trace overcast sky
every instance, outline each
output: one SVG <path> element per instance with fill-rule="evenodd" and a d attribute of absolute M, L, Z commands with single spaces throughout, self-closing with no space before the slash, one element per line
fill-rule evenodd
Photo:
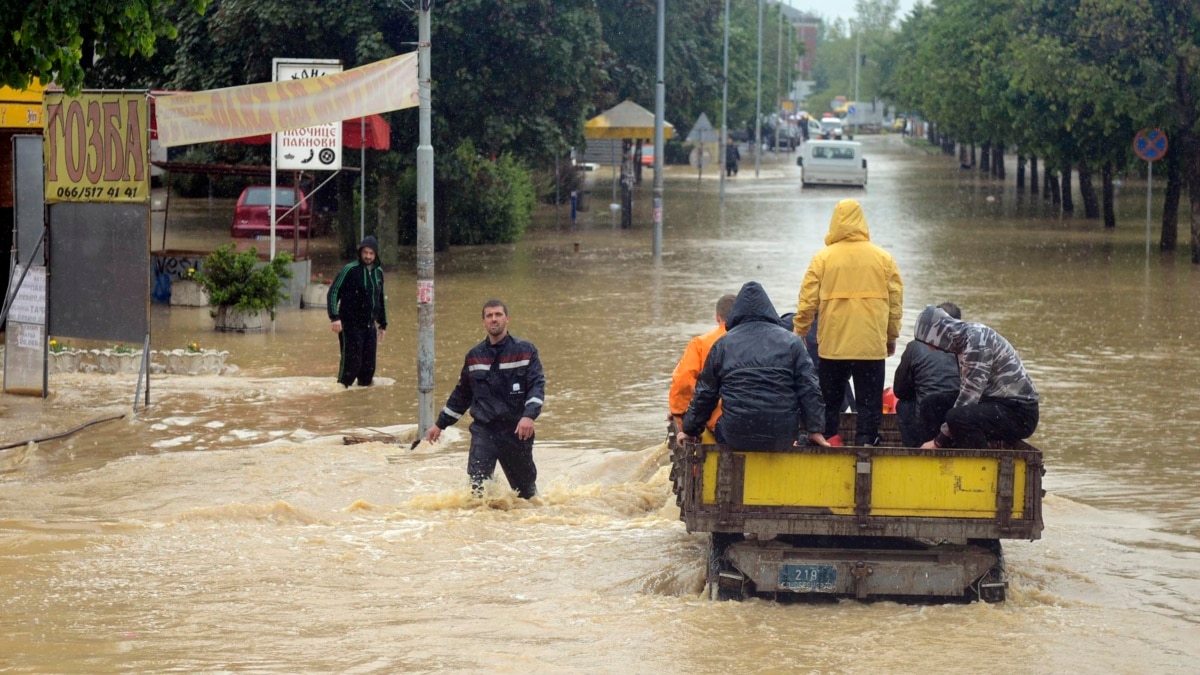
<path fill-rule="evenodd" d="M 782 0 L 783 4 L 788 5 L 797 10 L 820 15 L 831 22 L 836 18 L 851 19 L 855 12 L 855 2 L 851 0 L 790 0 Z M 898 20 L 904 18 L 915 4 L 917 0 L 899 0 Z"/>

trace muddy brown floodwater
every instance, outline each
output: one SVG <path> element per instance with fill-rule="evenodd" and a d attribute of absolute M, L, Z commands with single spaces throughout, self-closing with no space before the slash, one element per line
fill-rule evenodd
<path fill-rule="evenodd" d="M 1144 260 L 1144 185 L 1132 178 L 1119 188 L 1119 228 L 1057 216 L 1043 200 L 961 170 L 954 159 L 913 149 L 894 137 L 869 137 L 870 185 L 864 190 L 800 189 L 793 160 L 766 161 L 757 180 L 748 161 L 720 204 L 715 176 L 670 169 L 665 181 L 664 256 L 651 258 L 650 174 L 638 195 L 634 229 L 613 228 L 608 177 L 594 178 L 592 208 L 571 228 L 566 210 L 511 246 L 459 247 L 437 255 L 436 394 L 439 409 L 455 380 L 465 351 L 482 337 L 479 308 L 491 296 L 509 302 L 512 332 L 538 345 L 548 378 L 546 407 L 537 429 L 541 496 L 530 504 L 493 485 L 483 501 L 470 499 L 465 472 L 467 433 L 452 427 L 437 447 L 341 442 L 346 433 L 388 433 L 411 439 L 417 419 L 415 273 L 412 251 L 386 263 L 391 329 L 381 347 L 377 387 L 344 391 L 335 384 L 336 342 L 323 311 L 283 309 L 273 330 L 257 335 L 214 334 L 206 309 L 153 307 L 152 347 L 171 350 L 193 342 L 230 351 L 236 373 L 198 377 L 155 375 L 149 409 L 63 438 L 0 451 L 0 669 L 15 672 L 848 672 L 1041 672 L 1195 673 L 1200 657 L 1200 358 L 1199 269 L 1178 258 Z M 1045 533 L 1041 541 L 1005 543 L 1011 586 L 1004 605 L 712 602 L 701 597 L 706 540 L 680 524 L 664 466 L 666 397 L 670 373 L 689 338 L 709 328 L 714 300 L 751 279 L 762 283 L 781 312 L 791 310 L 808 260 L 821 244 L 835 202 L 848 196 L 861 199 L 874 240 L 895 254 L 905 283 L 904 342 L 924 304 L 953 299 L 966 317 L 994 326 L 1018 348 L 1043 397 L 1042 422 L 1032 441 L 1046 453 Z M 34 438 L 132 408 L 133 378 L 87 373 L 52 376 L 49 400 L 0 397 L 0 442 Z M 178 204 L 181 244 L 205 234 L 210 212 L 223 235 L 227 204 Z M 331 242 L 317 243 L 315 271 L 336 272 Z"/>

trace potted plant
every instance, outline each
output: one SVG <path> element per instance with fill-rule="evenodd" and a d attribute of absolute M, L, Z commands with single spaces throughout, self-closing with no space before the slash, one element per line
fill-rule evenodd
<path fill-rule="evenodd" d="M 301 307 L 304 309 L 323 309 L 327 307 L 327 299 L 330 286 L 332 282 L 322 274 L 318 273 L 312 275 L 309 283 L 304 290 L 301 301 Z"/>
<path fill-rule="evenodd" d="M 197 279 L 198 274 L 196 269 L 190 267 L 171 286 L 170 300 L 169 305 L 174 306 L 203 307 L 209 305 L 209 297 L 207 292 Z"/>
<path fill-rule="evenodd" d="M 56 338 L 51 338 L 48 343 L 49 351 L 49 370 L 50 374 L 63 373 L 71 373 L 80 371 L 84 351 L 72 348 L 69 343 L 59 342 Z"/>
<path fill-rule="evenodd" d="M 135 374 L 140 371 L 143 358 L 143 350 L 123 344 L 117 344 L 104 350 L 95 349 L 90 351 L 97 368 L 101 373 L 110 374 Z"/>
<path fill-rule="evenodd" d="M 184 348 L 167 351 L 162 353 L 165 363 L 166 373 L 175 374 L 199 375 L 203 374 L 219 375 L 224 367 L 229 351 L 221 350 L 202 349 L 198 342 L 193 341 Z"/>
<path fill-rule="evenodd" d="M 263 314 L 267 313 L 273 319 L 277 302 L 288 297 L 283 291 L 283 280 L 292 277 L 290 253 L 280 253 L 270 262 L 260 265 L 256 249 L 252 248 L 237 254 L 232 243 L 218 248 L 205 258 L 201 272 L 196 273 L 196 279 L 208 293 L 216 330 L 221 331 L 250 332 L 263 330 Z"/>

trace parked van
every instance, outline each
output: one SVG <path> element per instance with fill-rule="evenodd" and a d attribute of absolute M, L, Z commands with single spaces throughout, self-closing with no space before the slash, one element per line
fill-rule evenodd
<path fill-rule="evenodd" d="M 867 160 L 863 157 L 861 143 L 853 141 L 823 140 L 811 140 L 803 146 L 801 154 L 797 159 L 797 165 L 802 168 L 801 182 L 803 186 L 818 184 L 847 185 L 865 186 L 867 182 Z"/>

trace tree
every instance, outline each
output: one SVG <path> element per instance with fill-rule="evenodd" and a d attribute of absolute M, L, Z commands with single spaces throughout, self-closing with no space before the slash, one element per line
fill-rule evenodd
<path fill-rule="evenodd" d="M 158 39 L 174 39 L 177 31 L 170 15 L 176 4 L 168 0 L 111 0 L 98 2 L 86 0 L 55 0 L 51 2 L 29 2 L 6 0 L 0 14 L 0 32 L 9 42 L 0 63 L 0 84 L 24 90 L 34 77 L 46 83 L 55 82 L 72 95 L 79 92 L 96 57 L 141 55 L 147 57 L 154 56 Z M 203 12 L 209 0 L 182 0 L 180 5 L 195 12 Z"/>

